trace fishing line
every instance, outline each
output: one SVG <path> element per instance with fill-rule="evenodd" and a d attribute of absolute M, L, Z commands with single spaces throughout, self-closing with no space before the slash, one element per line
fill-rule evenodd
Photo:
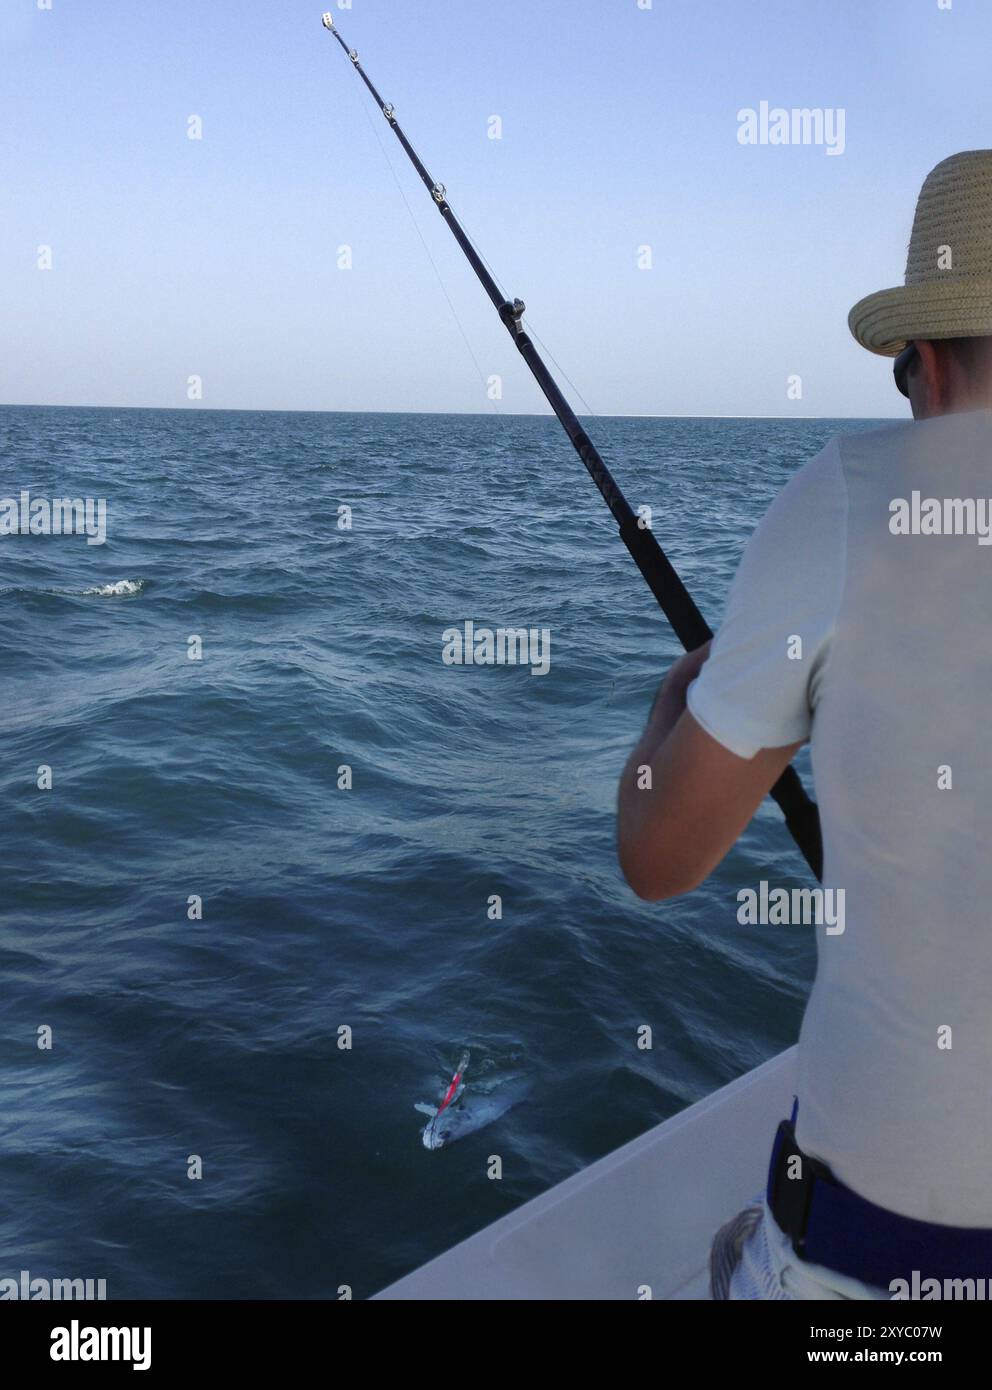
<path fill-rule="evenodd" d="M 355 90 L 355 97 L 371 129 L 384 160 L 390 172 L 464 342 L 494 413 L 505 424 L 498 402 L 488 395 L 488 384 L 470 340 L 458 315 L 443 278 L 404 189 L 380 132 L 361 93 Z M 565 371 L 556 357 L 534 327 L 529 315 L 526 323 L 528 328 L 583 406 L 590 417 L 598 418 L 579 389 Z M 479 256 L 504 298 L 508 297 L 495 269 L 483 252 L 479 251 Z M 462 217 L 462 222 L 473 243 L 478 247 L 478 241 Z"/>
<path fill-rule="evenodd" d="M 584 407 L 587 415 L 594 418 L 598 418 L 597 413 L 591 408 L 578 388 L 564 370 L 550 349 L 534 328 L 529 315 L 527 321 L 528 330 L 538 342 L 557 369 L 560 376 L 565 380 Z"/>
<path fill-rule="evenodd" d="M 550 349 L 537 332 L 529 314 L 527 320 L 528 331 L 538 342 L 553 362 L 559 373 L 582 403 L 588 415 L 596 418 L 596 412 L 592 410 L 574 382 L 570 379 Z M 505 299 L 508 297 L 491 264 L 482 251 L 478 251 L 479 256 L 492 278 L 499 288 Z M 461 222 L 474 246 L 478 249 L 478 240 L 467 223 L 463 216 Z"/>
<path fill-rule="evenodd" d="M 383 157 L 388 167 L 432 268 L 436 278 L 476 370 L 481 385 L 497 417 L 502 419 L 496 400 L 489 397 L 486 379 L 453 303 L 427 241 L 421 229 L 378 129 L 361 94 L 356 89 L 355 96 L 374 135 Z"/>
<path fill-rule="evenodd" d="M 483 371 L 449 294 L 442 275 L 407 196 L 390 155 L 372 118 L 362 94 L 356 91 L 354 96 L 371 128 L 383 158 L 392 176 L 413 225 L 474 365 L 484 390 L 487 384 Z M 469 1059 L 469 1052 L 465 1051 L 429 1128 L 434 1133 L 437 1120 L 443 1111 L 456 1101 Z M 490 971 L 468 995 L 469 1002 L 477 1000 L 485 986 L 490 991 L 503 982 L 508 966 L 507 958 L 503 955 L 494 971 Z M 490 397 L 491 410 L 499 422 L 501 432 L 505 435 L 509 428 L 497 401 Z M 489 946 L 488 932 L 483 946 Z"/>
<path fill-rule="evenodd" d="M 364 100 L 356 90 L 355 96 L 370 127 L 442 292 L 497 419 L 505 440 L 509 429 L 496 399 L 489 395 L 485 376 L 447 288 L 443 277 L 417 219 L 392 160 Z M 442 1097 L 423 1133 L 424 1144 L 429 1150 L 441 1147 L 444 1138 L 438 1134 L 438 1122 L 449 1109 L 456 1107 L 465 1089 L 465 1074 L 471 1058 L 470 1050 L 465 1049 Z M 478 985 L 467 993 L 475 1014 L 483 988 L 491 995 L 504 983 L 509 969 L 510 959 L 504 943 L 497 943 L 497 968 L 487 971 L 482 964 L 474 967 L 480 977 Z M 486 268 L 506 298 L 493 269 L 486 260 Z M 570 381 L 571 386 L 588 410 L 588 404 Z M 483 954 L 489 949 L 491 943 L 487 939 L 482 945 Z M 607 699 L 612 698 L 616 683 L 614 679 Z M 501 922 L 493 936 L 507 928 Z M 577 788 L 565 800 L 566 805 L 577 793 Z M 556 361 L 559 372 L 569 380 Z"/>
<path fill-rule="evenodd" d="M 489 273 L 492 279 L 497 285 L 501 293 L 506 297 L 506 292 L 499 278 L 497 273 L 482 251 L 478 251 L 477 254 Z M 474 235 L 470 234 L 466 225 L 466 232 L 470 235 L 473 245 L 477 244 Z"/>

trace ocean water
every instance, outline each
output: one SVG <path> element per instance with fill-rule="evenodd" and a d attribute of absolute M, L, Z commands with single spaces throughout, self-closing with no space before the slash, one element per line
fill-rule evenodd
<path fill-rule="evenodd" d="M 0 977 L 0 1276 L 106 1277 L 109 1297 L 200 1298 L 365 1296 L 794 1041 L 814 963 L 812 937 L 798 929 L 739 927 L 735 892 L 766 877 L 786 887 L 808 877 L 770 801 L 713 879 L 684 900 L 647 906 L 622 884 L 614 854 L 615 781 L 677 646 L 556 421 L 545 418 L 6 408 L 0 410 L 0 495 L 106 497 L 109 538 L 14 536 L 0 540 L 3 684 Z M 833 434 L 872 422 L 600 418 L 586 423 L 632 503 L 652 505 L 656 534 L 715 625 L 744 541 L 780 486 Z M 551 629 L 551 670 L 444 665 L 442 631 L 465 623 Z M 495 1099 L 493 1124 L 431 1153 L 415 1104 L 436 1102 L 464 1048 L 472 1097 Z M 652 1027 L 653 1049 L 636 1047 L 642 1025 Z M 491 1154 L 502 1158 L 502 1179 L 486 1176 Z M 52 768 L 51 790 L 38 789 L 39 767 Z"/>

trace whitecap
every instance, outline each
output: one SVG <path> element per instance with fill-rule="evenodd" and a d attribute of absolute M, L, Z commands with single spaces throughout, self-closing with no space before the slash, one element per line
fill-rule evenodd
<path fill-rule="evenodd" d="M 82 591 L 83 596 L 98 596 L 105 597 L 132 596 L 141 593 L 144 587 L 144 581 L 124 579 L 109 584 Z"/>

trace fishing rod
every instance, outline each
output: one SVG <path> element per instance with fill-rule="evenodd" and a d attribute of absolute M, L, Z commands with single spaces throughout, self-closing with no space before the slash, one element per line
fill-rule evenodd
<path fill-rule="evenodd" d="M 323 26 L 336 38 L 398 139 L 469 262 L 616 521 L 623 541 L 685 650 L 692 652 L 714 636 L 650 528 L 642 525 L 522 326 L 526 306 L 520 298 L 508 301 L 452 211 L 444 186 L 432 178 L 397 121 L 393 104 L 385 102 L 360 63 L 358 51 L 348 47 L 329 12 L 322 16 Z M 769 793 L 783 812 L 787 827 L 818 881 L 822 876 L 822 843 L 818 811 L 793 767 L 788 767 Z"/>

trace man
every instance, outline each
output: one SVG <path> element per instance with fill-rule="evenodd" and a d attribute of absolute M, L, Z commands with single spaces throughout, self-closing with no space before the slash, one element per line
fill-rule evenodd
<path fill-rule="evenodd" d="M 852 334 L 871 352 L 896 357 L 896 383 L 911 402 L 914 422 L 835 439 L 791 479 L 753 535 L 738 572 L 718 637 L 672 667 L 620 782 L 618 844 L 622 871 L 638 895 L 652 901 L 691 891 L 719 864 L 798 749 L 809 740 L 824 837 L 824 887 L 845 891 L 845 931 L 817 930 L 818 969 L 800 1036 L 797 1109 L 775 1137 L 767 1193 L 718 1236 L 713 1255 L 713 1296 L 737 1298 L 885 1298 L 902 1289 L 894 1280 L 992 1277 L 992 737 L 988 732 L 992 672 L 992 150 L 962 153 L 943 162 L 927 177 L 917 207 L 904 286 L 871 295 L 850 312 Z"/>

